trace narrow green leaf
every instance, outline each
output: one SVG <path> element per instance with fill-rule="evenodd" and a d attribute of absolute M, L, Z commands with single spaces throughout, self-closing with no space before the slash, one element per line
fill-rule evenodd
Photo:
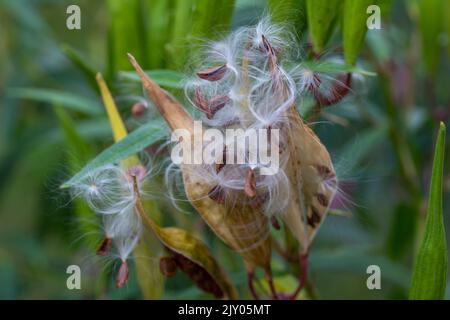
<path fill-rule="evenodd" d="M 193 14 L 196 0 L 175 0 L 174 15 L 171 23 L 172 27 L 170 36 L 170 40 L 167 45 L 169 67 L 173 69 L 180 69 L 186 61 L 188 50 L 188 45 L 191 40 L 191 34 L 193 19 Z"/>
<path fill-rule="evenodd" d="M 159 85 L 169 88 L 178 89 L 183 89 L 183 81 L 185 78 L 184 74 L 176 71 L 170 70 L 151 70 L 149 71 L 145 71 L 148 76 Z M 119 73 L 119 78 L 125 80 L 136 82 L 141 84 L 141 78 L 137 75 L 135 71 L 124 71 Z"/>
<path fill-rule="evenodd" d="M 268 7 L 272 21 L 276 23 L 286 23 L 290 24 L 294 27 L 297 34 L 301 36 L 305 30 L 307 25 L 306 18 L 306 4 L 305 0 L 287 0 L 283 1 L 275 0 L 268 0 Z"/>
<path fill-rule="evenodd" d="M 344 52 L 345 62 L 350 65 L 354 65 L 356 61 L 367 30 L 366 22 L 368 17 L 366 12 L 368 5 L 374 4 L 374 0 L 344 0 L 342 23 L 343 46 Z"/>
<path fill-rule="evenodd" d="M 221 33 L 227 30 L 230 25 L 235 3 L 235 0 L 218 0 L 214 1 L 206 0 L 175 0 L 174 19 L 172 23 L 173 27 L 171 36 L 171 40 L 168 47 L 170 62 L 169 66 L 174 69 L 181 69 L 185 64 L 189 56 L 197 54 L 201 47 L 200 45 L 203 40 L 208 40 L 216 38 Z"/>
<path fill-rule="evenodd" d="M 65 142 L 65 149 L 67 152 L 68 162 L 70 167 L 70 171 L 74 173 L 83 165 L 84 165 L 93 154 L 93 151 L 89 145 L 78 133 L 72 120 L 66 110 L 60 107 L 56 107 L 54 110 L 58 118 L 59 124 L 64 134 Z M 97 230 L 96 225 L 90 222 L 94 217 L 93 213 L 85 202 L 78 199 L 74 201 L 76 215 L 78 219 L 79 227 L 82 233 L 86 235 L 85 240 L 87 244 L 93 247 L 98 243 L 99 239 L 97 235 Z"/>
<path fill-rule="evenodd" d="M 109 23 L 108 38 L 109 53 L 108 57 L 109 61 L 109 75 L 113 74 L 118 70 L 128 70 L 132 68 L 127 58 L 126 53 L 131 51 L 146 67 L 146 58 L 143 53 L 144 41 L 141 37 L 141 23 L 140 0 L 108 0 L 107 3 Z"/>
<path fill-rule="evenodd" d="M 165 56 L 166 50 L 165 46 L 169 39 L 169 32 L 168 32 L 170 24 L 170 17 L 167 13 L 171 11 L 172 2 L 167 0 L 143 0 L 143 12 L 145 17 L 144 22 L 144 39 L 145 51 L 148 58 L 148 67 L 155 69 L 164 67 L 166 62 Z"/>
<path fill-rule="evenodd" d="M 417 255 L 412 278 L 412 283 L 410 291 L 410 299 L 418 299 L 422 300 L 431 299 L 443 299 L 445 294 L 447 273 L 448 255 L 444 223 L 443 219 L 442 196 L 442 187 L 444 160 L 445 142 L 445 125 L 441 122 L 436 144 L 433 165 L 427 213 L 424 236 Z"/>
<path fill-rule="evenodd" d="M 98 115 L 103 113 L 101 105 L 97 102 L 77 95 L 62 91 L 50 89 L 32 88 L 26 88 L 23 87 L 19 88 L 9 88 L 6 94 L 10 97 L 37 101 L 42 102 L 46 102 L 52 105 L 56 105 L 64 107 L 90 115 Z"/>
<path fill-rule="evenodd" d="M 98 89 L 95 79 L 96 73 L 94 67 L 90 66 L 84 57 L 77 51 L 69 45 L 62 45 L 61 50 L 66 57 L 76 66 L 85 77 L 88 82 L 93 89 L 97 91 Z"/>
<path fill-rule="evenodd" d="M 140 127 L 129 134 L 124 138 L 103 151 L 97 157 L 92 160 L 80 171 L 60 187 L 65 188 L 69 187 L 84 178 L 86 174 L 95 169 L 109 163 L 116 163 L 119 161 L 136 154 L 146 147 L 161 139 L 167 132 L 165 127 L 160 125 L 160 121 L 153 121 Z"/>
<path fill-rule="evenodd" d="M 335 20 L 340 11 L 342 2 L 341 0 L 306 0 L 307 10 L 308 26 L 312 43 L 313 45 L 314 52 L 318 54 L 322 52 L 332 33 Z"/>
<path fill-rule="evenodd" d="M 418 215 L 419 213 L 415 205 L 404 203 L 397 205 L 393 213 L 392 220 L 387 239 L 386 247 L 387 255 L 394 260 L 398 260 L 405 256 L 413 247 L 417 226 Z"/>
<path fill-rule="evenodd" d="M 439 34 L 443 31 L 444 7 L 444 0 L 420 0 L 419 5 L 419 25 L 421 37 L 421 43 L 424 62 L 428 73 L 432 75 L 436 73 L 439 62 Z"/>

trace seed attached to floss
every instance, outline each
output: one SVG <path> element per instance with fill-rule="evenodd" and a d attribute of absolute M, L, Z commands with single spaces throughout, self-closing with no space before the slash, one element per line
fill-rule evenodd
<path fill-rule="evenodd" d="M 134 166 L 127 170 L 129 171 L 127 172 L 130 178 L 133 179 L 130 177 L 136 176 L 137 180 L 139 181 L 143 181 L 146 175 L 146 171 L 145 167 L 139 164 Z"/>
<path fill-rule="evenodd" d="M 100 256 L 107 256 L 110 250 L 112 243 L 112 239 L 109 237 L 105 237 L 101 243 L 99 247 L 96 252 L 97 255 Z"/>
<path fill-rule="evenodd" d="M 226 64 L 223 64 L 225 65 L 210 68 L 197 72 L 197 76 L 202 79 L 210 81 L 216 81 L 221 80 L 224 76 L 227 70 L 228 69 Z"/>
<path fill-rule="evenodd" d="M 122 263 L 117 274 L 116 279 L 116 286 L 117 288 L 121 288 L 125 285 L 128 280 L 129 275 L 129 271 L 127 263 L 125 260 L 122 260 Z"/>
<path fill-rule="evenodd" d="M 131 109 L 132 116 L 136 119 L 140 117 L 146 112 L 147 108 L 147 106 L 142 102 L 138 102 L 134 104 L 133 105 Z"/>
<path fill-rule="evenodd" d="M 252 198 L 256 196 L 256 184 L 254 180 L 254 173 L 253 169 L 250 168 L 248 171 L 244 187 L 244 193 L 250 198 Z"/>
<path fill-rule="evenodd" d="M 330 92 L 331 93 L 325 94 L 318 91 L 314 91 L 314 95 L 317 102 L 322 106 L 329 106 L 335 104 L 339 102 L 349 93 L 351 84 L 351 73 L 348 73 L 339 75 L 333 82 Z"/>

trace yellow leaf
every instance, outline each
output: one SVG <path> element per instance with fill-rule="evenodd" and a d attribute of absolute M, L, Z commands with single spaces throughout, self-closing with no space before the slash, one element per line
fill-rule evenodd
<path fill-rule="evenodd" d="M 109 89 L 100 72 L 96 74 L 96 79 L 99 86 L 105 108 L 107 112 L 111 127 L 113 133 L 114 141 L 117 142 L 126 137 L 128 133 L 121 117 L 119 113 L 116 105 Z M 137 156 L 132 156 L 122 161 L 125 168 L 129 168 L 139 163 Z"/>

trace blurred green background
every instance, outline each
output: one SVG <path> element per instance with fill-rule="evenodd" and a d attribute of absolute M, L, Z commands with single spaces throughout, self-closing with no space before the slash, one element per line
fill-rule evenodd
<path fill-rule="evenodd" d="M 192 72 L 190 62 L 205 38 L 218 38 L 229 30 L 256 23 L 263 14 L 272 13 L 275 20 L 292 22 L 301 48 L 306 51 L 309 35 L 304 1 L 226 0 L 154 0 L 109 1 L 0 0 L 0 299 L 24 299 L 143 298 L 133 271 L 129 284 L 122 290 L 114 289 L 114 263 L 98 260 L 86 238 L 98 236 L 87 215 L 80 224 L 79 207 L 59 186 L 88 160 L 114 142 L 95 82 L 95 71 L 103 73 L 130 128 L 137 127 L 130 114 L 131 106 L 142 93 L 139 83 L 121 71 L 132 70 L 124 53 L 132 52 L 147 71 L 151 70 L 159 83 L 182 99 L 181 79 Z M 450 0 L 398 1 L 376 1 L 381 7 L 382 30 L 368 30 L 358 61 L 358 67 L 374 72 L 376 76 L 355 75 L 352 92 L 339 103 L 325 110 L 314 128 L 331 153 L 346 195 L 339 206 L 340 214 L 330 215 L 320 230 L 311 250 L 310 297 L 327 299 L 406 299 L 410 285 L 413 260 L 423 229 L 435 138 L 439 121 L 447 122 L 450 115 Z M 161 199 L 163 225 L 176 224 L 191 230 L 207 241 L 216 257 L 230 274 L 245 299 L 249 297 L 241 260 L 206 229 L 197 214 L 179 212 Z M 182 274 L 166 281 L 163 298 L 209 299 Z M 68 142 L 55 112 L 57 106 L 66 112 L 89 150 L 81 155 Z M 341 13 L 339 13 L 326 48 L 327 57 L 342 57 Z M 290 290 L 295 286 L 294 276 L 278 258 L 274 257 L 273 268 L 280 284 Z M 66 269 L 71 263 L 82 267 L 82 290 L 68 290 Z M 76 3 L 81 9 L 81 30 L 67 30 L 66 7 Z M 381 266 L 382 290 L 368 290 L 366 268 L 373 264 Z M 450 166 L 446 165 L 444 173 L 444 215 L 449 212 Z M 450 299 L 450 285 L 445 296 Z M 450 222 L 446 216 L 447 231 Z"/>

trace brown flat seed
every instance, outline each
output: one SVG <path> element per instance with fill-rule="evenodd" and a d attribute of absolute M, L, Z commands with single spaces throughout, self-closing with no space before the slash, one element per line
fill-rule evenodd
<path fill-rule="evenodd" d="M 316 197 L 318 201 L 322 206 L 327 207 L 329 202 L 328 203 L 328 198 L 323 194 L 322 193 L 318 193 L 317 195 L 316 193 Z"/>
<path fill-rule="evenodd" d="M 207 102 L 203 96 L 202 92 L 201 92 L 200 88 L 196 88 L 195 93 L 194 99 L 194 103 L 202 112 L 206 114 L 208 118 L 212 117 L 209 107 Z"/>
<path fill-rule="evenodd" d="M 160 270 L 162 274 L 166 277 L 171 277 L 175 275 L 177 270 L 177 264 L 176 260 L 172 257 L 161 257 L 160 260 Z"/>
<path fill-rule="evenodd" d="M 100 256 L 107 256 L 111 247 L 112 241 L 112 239 L 108 237 L 105 237 L 97 250 L 96 254 Z"/>
<path fill-rule="evenodd" d="M 116 286 L 117 288 L 121 288 L 125 285 L 128 280 L 129 274 L 129 270 L 126 261 L 122 261 L 122 263 L 117 274 L 116 281 Z"/>
<path fill-rule="evenodd" d="M 223 64 L 225 65 L 210 68 L 197 72 L 197 76 L 202 79 L 210 81 L 217 81 L 223 78 L 227 70 L 228 69 L 226 64 Z"/>
<path fill-rule="evenodd" d="M 248 197 L 252 198 L 256 196 L 256 184 L 254 180 L 254 174 L 253 169 L 250 168 L 248 171 L 244 187 L 244 192 Z"/>
<path fill-rule="evenodd" d="M 210 114 L 209 118 L 212 118 L 215 114 L 218 111 L 223 108 L 230 99 L 228 96 L 223 95 L 219 95 L 219 96 L 214 97 L 209 101 L 208 105 L 209 105 L 208 109 Z"/>

